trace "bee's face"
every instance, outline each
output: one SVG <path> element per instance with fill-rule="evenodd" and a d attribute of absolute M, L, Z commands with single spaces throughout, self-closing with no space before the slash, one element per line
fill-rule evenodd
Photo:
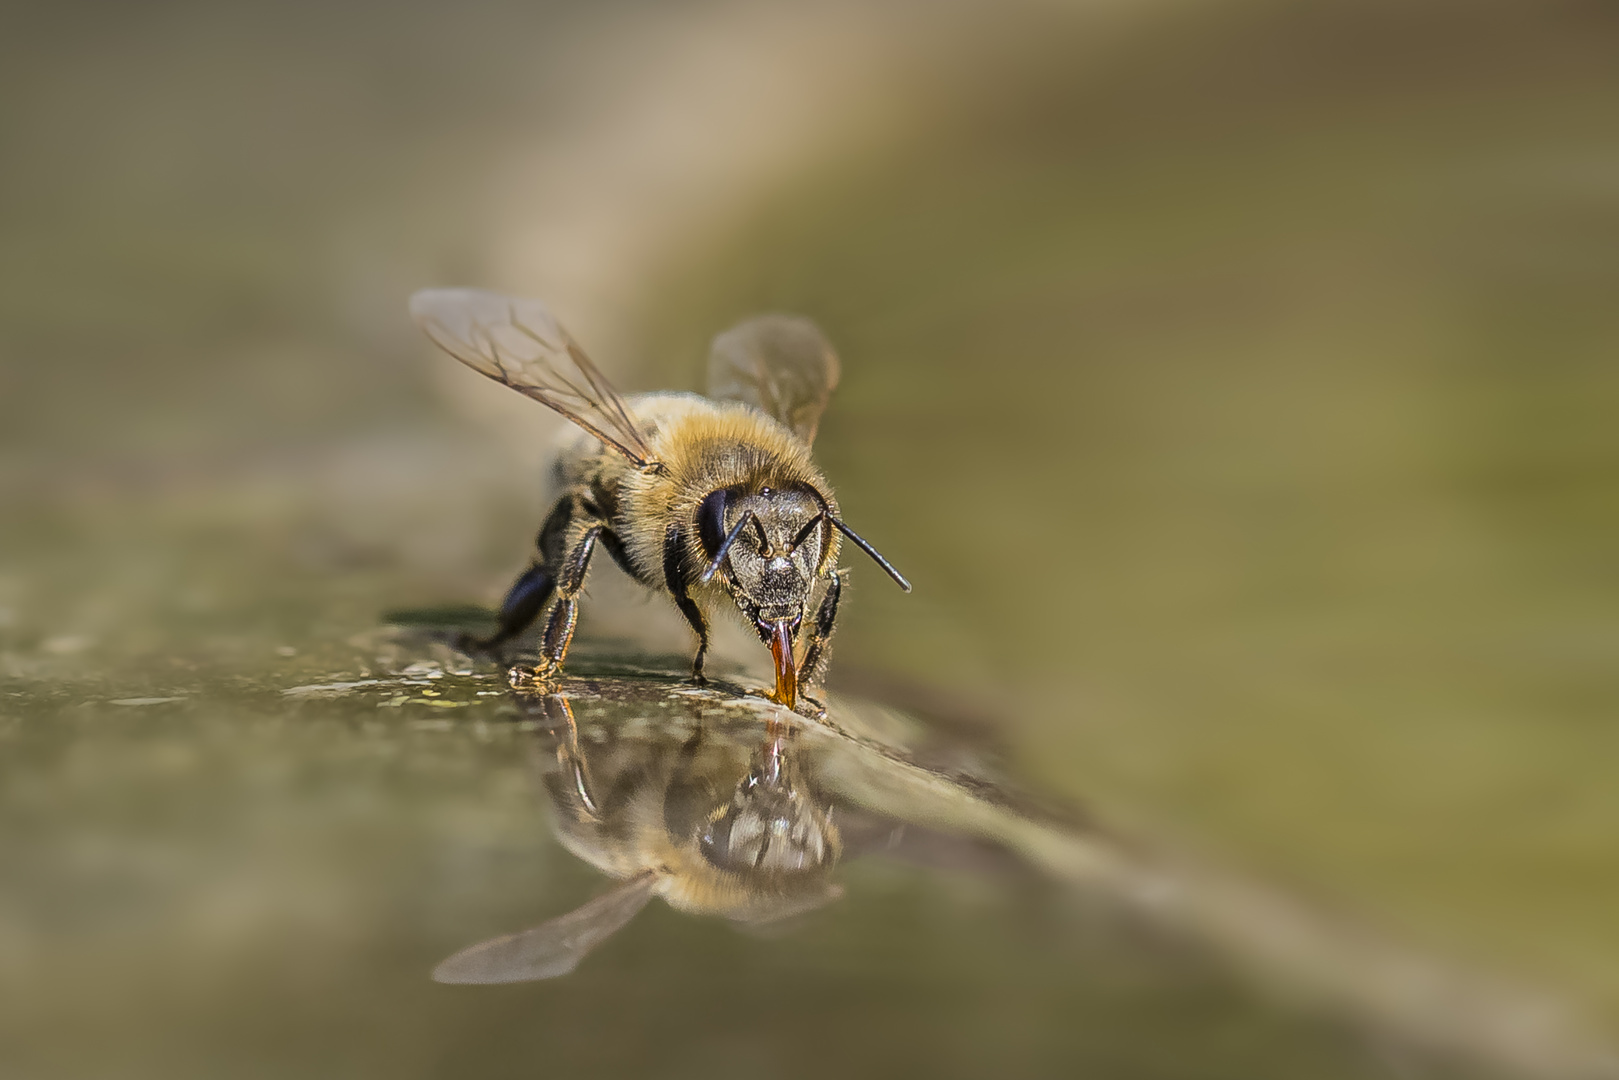
<path fill-rule="evenodd" d="M 800 488 L 763 488 L 755 492 L 727 489 L 713 493 L 703 504 L 701 528 L 704 546 L 712 558 L 733 528 L 747 520 L 726 552 L 728 579 L 734 599 L 768 644 L 776 626 L 784 622 L 794 640 L 799 634 L 814 580 L 823 558 L 828 530 L 822 505 L 813 492 Z"/>

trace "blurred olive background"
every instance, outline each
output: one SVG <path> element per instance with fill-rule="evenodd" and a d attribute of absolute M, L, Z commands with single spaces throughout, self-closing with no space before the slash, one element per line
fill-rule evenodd
<path fill-rule="evenodd" d="M 658 909 L 574 996 L 480 998 L 408 981 L 464 941 L 524 924 L 547 889 L 587 896 L 595 879 L 546 843 L 508 731 L 399 727 L 284 700 L 281 689 L 379 667 L 373 633 L 391 608 L 498 600 L 543 513 L 544 418 L 424 347 L 403 312 L 414 287 L 466 283 L 544 297 L 626 389 L 697 388 L 711 334 L 759 308 L 809 313 L 841 347 L 846 375 L 816 448 L 851 520 L 917 583 L 907 598 L 857 562 L 833 682 L 993 717 L 1013 768 L 1037 787 L 1355 910 L 1410 941 L 1550 987 L 1619 1029 L 1619 275 L 1619 7 L 1599 2 L 810 5 L 477 2 L 460 5 L 13 4 L 0 43 L 0 695 L 0 986 L 16 1076 L 264 1074 L 517 1068 L 555 1052 L 584 1069 L 595 1002 L 628 1001 L 640 1042 L 613 1050 L 627 1073 L 728 1073 L 753 1059 L 713 1033 L 702 1046 L 654 1023 L 682 969 L 711 988 L 802 982 L 822 954 L 818 992 L 908 1003 L 886 1031 L 1000 1032 L 887 1064 L 978 1076 L 1019 1046 L 1014 1072 L 1085 1060 L 1107 1076 L 1336 1075 L 1330 1066 L 1177 970 L 1058 995 L 1066 953 L 1020 962 L 982 943 L 940 968 L 916 904 L 953 929 L 1026 920 L 1050 899 L 968 893 L 946 902 L 877 872 L 833 963 L 810 944 L 749 943 Z M 579 1045 L 512 1048 L 490 1034 L 572 1001 Z M 1167 1030 L 1193 1040 L 1196 1056 L 1129 1056 Z M 1112 1017 L 1072 1044 L 1057 1035 L 1076 1013 Z"/>

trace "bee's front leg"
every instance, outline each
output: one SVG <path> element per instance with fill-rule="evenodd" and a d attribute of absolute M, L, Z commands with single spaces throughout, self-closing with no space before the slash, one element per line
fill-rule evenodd
<path fill-rule="evenodd" d="M 829 640 L 834 628 L 841 595 L 841 572 L 834 571 L 828 575 L 828 586 L 809 631 L 809 646 L 799 675 L 799 696 L 807 700 L 820 716 L 824 717 L 826 709 L 823 703 L 805 692 L 808 688 L 819 683 L 824 676 L 829 656 L 828 650 Z"/>
<path fill-rule="evenodd" d="M 686 545 L 684 536 L 678 525 L 671 523 L 666 531 L 663 552 L 663 566 L 666 587 L 678 608 L 698 637 L 698 647 L 694 657 L 692 680 L 699 685 L 706 685 L 704 665 L 708 644 L 708 628 L 701 610 L 689 595 L 683 557 Z"/>

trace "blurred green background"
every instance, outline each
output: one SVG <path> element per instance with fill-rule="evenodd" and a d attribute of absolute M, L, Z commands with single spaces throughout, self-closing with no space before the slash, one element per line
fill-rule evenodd
<path fill-rule="evenodd" d="M 352 715 L 283 702 L 281 688 L 379 665 L 371 634 L 387 609 L 498 599 L 543 514 L 543 419 L 430 352 L 407 323 L 403 299 L 423 284 L 473 284 L 544 297 L 626 389 L 697 388 L 709 336 L 759 308 L 816 317 L 842 350 L 846 374 L 816 448 L 851 520 L 917 583 L 906 598 L 857 565 L 832 683 L 993 718 L 1015 771 L 1039 788 L 1357 911 L 1403 938 L 1549 987 L 1619 1029 L 1619 563 L 1619 6 L 1591 1 L 972 5 L 478 2 L 462 5 L 14 4 L 0 47 L 0 826 L 0 964 L 18 1076 L 192 1075 L 262 1057 L 261 1071 L 436 1068 L 391 1020 L 323 1030 L 321 1003 L 377 990 L 477 932 L 522 924 L 544 882 L 592 880 L 547 853 L 506 736 L 366 730 Z M 1057 1047 L 1114 1075 L 1268 1075 L 1269 1042 L 1160 1063 Z M 235 1008 L 264 964 L 302 1010 L 287 1039 Z M 663 912 L 667 965 L 725 950 L 723 929 L 676 931 Z M 928 1019 L 973 1012 L 971 996 L 928 1005 L 913 985 L 892 991 Z M 604 960 L 602 994 L 658 995 Z M 1138 1042 L 1176 1022 L 1150 1011 L 1117 1031 Z M 848 915 L 881 941 L 910 918 Z M 987 983 L 1056 978 L 1011 962 Z M 761 947 L 772 978 L 795 979 L 793 963 Z M 424 986 L 409 1009 L 452 1008 Z"/>

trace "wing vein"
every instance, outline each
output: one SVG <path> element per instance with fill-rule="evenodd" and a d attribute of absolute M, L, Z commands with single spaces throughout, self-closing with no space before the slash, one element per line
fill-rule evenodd
<path fill-rule="evenodd" d="M 709 357 L 709 396 L 717 399 L 739 401 L 761 410 L 808 442 L 813 442 L 821 415 L 840 378 L 840 363 L 829 341 L 812 320 L 790 315 L 763 315 L 745 321 L 714 338 Z"/>
<path fill-rule="evenodd" d="M 630 410 L 605 377 L 561 325 L 538 302 L 467 289 L 421 290 L 410 299 L 412 315 L 435 345 L 473 369 L 553 409 L 642 469 L 658 465 Z M 570 364 L 583 379 L 583 386 L 565 371 Z"/>

